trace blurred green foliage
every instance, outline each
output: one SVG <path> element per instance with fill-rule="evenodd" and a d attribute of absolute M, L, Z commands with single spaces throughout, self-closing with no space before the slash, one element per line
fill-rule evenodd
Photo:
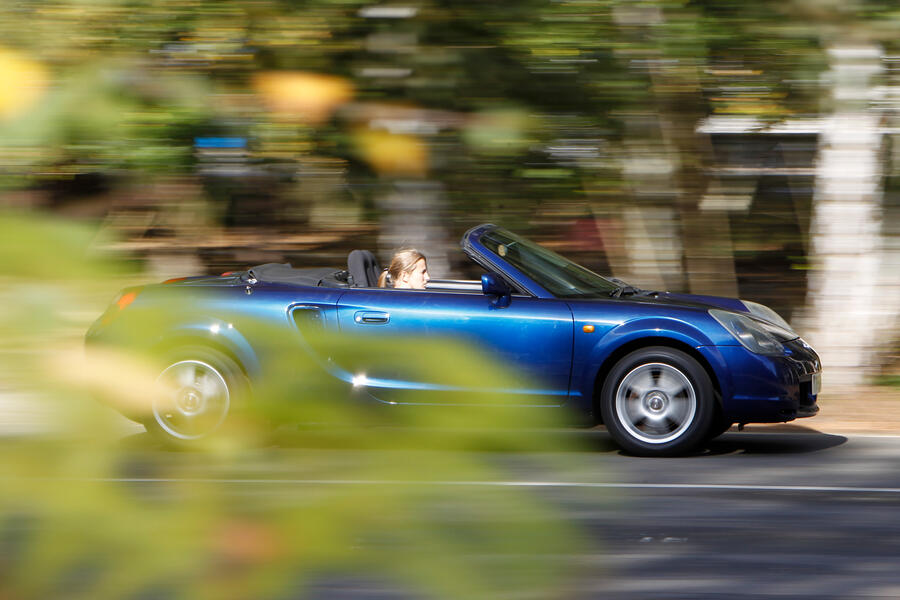
<path fill-rule="evenodd" d="M 154 356 L 128 352 L 125 342 L 153 337 L 172 315 L 147 311 L 130 323 L 118 349 L 85 362 L 79 345 L 85 317 L 99 313 L 97 299 L 128 280 L 128 270 L 88 253 L 90 231 L 43 216 L 4 213 L 0 221 L 0 261 L 9 266 L 0 303 L 0 348 L 4 352 L 0 391 L 7 418 L 0 442 L 0 596 L 12 598 L 303 598 L 309 590 L 331 586 L 385 589 L 404 596 L 441 598 L 552 597 L 578 569 L 558 559 L 586 543 L 570 523 L 563 522 L 548 503 L 532 493 L 490 483 L 508 479 L 490 451 L 565 450 L 567 443 L 551 445 L 531 430 L 538 423 L 527 415 L 459 406 L 450 411 L 419 412 L 393 418 L 374 412 L 370 404 L 349 398 L 346 387 L 327 375 L 294 335 L 253 322 L 268 339 L 269 361 L 254 388 L 253 399 L 216 435 L 181 453 L 163 449 L 142 434 L 129 436 L 122 420 L 94 399 L 127 405 L 150 399 L 159 367 Z M 427 378 L 439 371 L 446 384 L 504 386 L 512 374 L 462 344 L 413 341 L 360 342 L 323 337 L 312 344 L 345 364 L 380 362 L 383 368 L 402 365 Z M 39 432 L 16 432 L 12 392 L 42 418 Z M 273 442 L 265 427 L 271 423 L 308 423 L 297 433 L 283 433 Z M 540 455 L 535 467 L 552 468 L 554 453 Z M 488 393 L 468 396 L 494 406 L 498 400 Z"/>
<path fill-rule="evenodd" d="M 430 0 L 398 6 L 351 0 L 18 0 L 0 5 L 0 189 L 45 191 L 56 204 L 83 193 L 77 176 L 100 173 L 113 202 L 172 174 L 196 176 L 221 225 L 260 224 L 294 230 L 322 206 L 337 220 L 377 223 L 385 210 L 378 200 L 396 179 L 423 178 L 442 185 L 448 239 L 479 222 L 494 220 L 521 231 L 566 236 L 558 226 L 590 214 L 601 219 L 634 201 L 679 206 L 695 203 L 707 188 L 713 159 L 708 142 L 694 139 L 694 127 L 707 115 L 754 117 L 766 122 L 816 115 L 827 109 L 826 47 L 843 39 L 877 42 L 893 53 L 898 11 L 889 4 L 869 0 L 845 3 L 802 0 L 744 3 L 728 0 L 624 2 L 620 0 L 481 2 Z M 781 246 L 801 245 L 806 215 L 776 215 Z M 196 148 L 195 139 L 218 136 L 246 139 L 247 147 L 226 157 Z M 652 194 L 633 190 L 645 176 L 628 170 L 639 161 L 672 173 Z M 771 229 L 769 219 L 758 211 L 734 227 L 734 236 L 757 254 L 758 228 L 743 229 L 745 220 Z M 260 85 L 260 75 L 322 76 L 299 84 Z M 781 203 L 805 202 L 807 191 L 795 188 Z M 325 76 L 340 80 L 347 96 L 337 95 Z M 33 87 L 35 97 L 18 103 L 12 98 Z"/>
<path fill-rule="evenodd" d="M 889 387 L 900 389 L 900 375 L 892 374 L 883 375 L 876 377 L 875 382 L 876 385 L 884 386 Z"/>
<path fill-rule="evenodd" d="M 252 81 L 259 72 L 296 70 L 345 77 L 356 90 L 355 102 L 390 102 L 454 112 L 457 123 L 429 140 L 429 178 L 444 181 L 462 211 L 474 202 L 491 208 L 499 200 L 535 203 L 572 196 L 580 188 L 609 190 L 609 174 L 618 170 L 616 152 L 571 165 L 589 184 L 547 186 L 545 182 L 558 176 L 557 160 L 536 149 L 568 139 L 590 144 L 622 142 L 628 115 L 668 110 L 688 116 L 721 112 L 774 118 L 817 111 L 820 93 L 816 86 L 799 83 L 816 79 L 824 64 L 821 35 L 816 20 L 784 20 L 809 13 L 814 2 L 760 2 L 750 7 L 728 0 L 632 3 L 610 0 L 496 3 L 433 1 L 410 4 L 398 18 L 370 11 L 380 6 L 358 1 L 194 0 L 189 2 L 166 0 L 20 0 L 0 6 L 0 36 L 4 46 L 32 60 L 53 82 L 34 105 L 5 125 L 2 148 L 6 184 L 32 185 L 42 179 L 85 171 L 127 169 L 130 173 L 191 171 L 195 160 L 192 144 L 195 136 L 226 133 L 251 137 L 255 156 L 297 160 L 308 154 L 336 155 L 350 163 L 353 175 L 364 176 L 369 168 L 343 141 L 355 118 L 345 116 L 307 126 L 287 122 L 262 109 Z M 891 12 L 875 2 L 857 7 L 862 23 L 891 18 Z M 515 177 L 527 164 L 529 173 L 546 168 L 544 179 Z M 4 84 L 8 88 L 19 83 L 12 74 Z"/>

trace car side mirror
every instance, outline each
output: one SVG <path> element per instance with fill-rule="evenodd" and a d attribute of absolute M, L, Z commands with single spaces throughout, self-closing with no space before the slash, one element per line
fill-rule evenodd
<path fill-rule="evenodd" d="M 492 307 L 497 308 L 505 308 L 510 305 L 512 291 L 508 284 L 496 273 L 486 273 L 481 276 L 483 294 L 496 297 L 492 302 Z"/>

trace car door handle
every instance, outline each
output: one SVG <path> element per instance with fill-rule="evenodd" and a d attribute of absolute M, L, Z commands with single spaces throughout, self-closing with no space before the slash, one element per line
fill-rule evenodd
<path fill-rule="evenodd" d="M 390 318 L 389 314 L 384 312 L 361 311 L 356 313 L 355 312 L 354 321 L 359 324 L 381 324 L 388 323 Z"/>

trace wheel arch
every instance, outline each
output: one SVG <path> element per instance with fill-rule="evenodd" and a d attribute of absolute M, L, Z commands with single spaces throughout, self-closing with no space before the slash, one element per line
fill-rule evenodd
<path fill-rule="evenodd" d="M 235 363 L 249 384 L 252 379 L 252 375 L 258 371 L 259 367 L 258 360 L 249 343 L 238 333 L 232 329 L 230 334 L 223 335 L 213 334 L 207 326 L 203 328 L 187 328 L 175 330 L 163 336 L 151 349 L 152 356 L 163 357 L 184 347 L 200 347 L 221 353 Z"/>
<path fill-rule="evenodd" d="M 598 367 L 593 379 L 592 400 L 592 414 L 595 420 L 599 425 L 603 422 L 600 409 L 601 391 L 605 380 L 607 376 L 617 362 L 632 352 L 647 347 L 666 347 L 681 351 L 697 361 L 707 374 L 713 387 L 715 395 L 715 404 L 718 410 L 722 410 L 722 388 L 715 371 L 706 358 L 695 348 L 679 340 L 663 336 L 652 336 L 650 337 L 643 337 L 624 343 L 611 352 Z"/>

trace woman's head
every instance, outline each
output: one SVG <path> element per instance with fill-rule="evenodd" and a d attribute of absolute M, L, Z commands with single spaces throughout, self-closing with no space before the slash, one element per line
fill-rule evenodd
<path fill-rule="evenodd" d="M 425 285 L 430 279 L 427 270 L 427 263 L 424 255 L 415 249 L 403 249 L 394 255 L 388 268 L 380 275 L 378 283 L 379 287 L 388 287 L 387 278 L 390 277 L 390 285 L 395 288 L 412 289 L 424 289 Z"/>

